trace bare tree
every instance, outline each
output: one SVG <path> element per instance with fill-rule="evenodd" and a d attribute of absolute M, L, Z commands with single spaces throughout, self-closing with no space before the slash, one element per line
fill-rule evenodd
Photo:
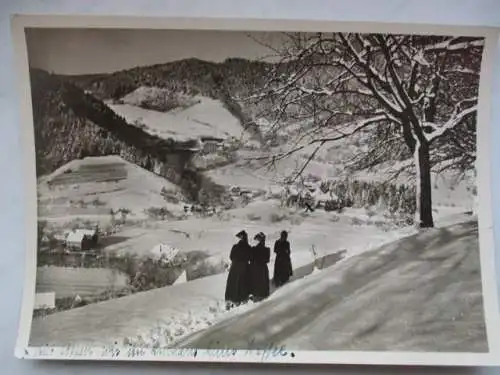
<path fill-rule="evenodd" d="M 267 156 L 271 163 L 287 157 L 296 152 L 314 147 L 309 157 L 297 174 L 301 174 L 320 148 L 329 142 L 353 136 L 354 134 L 369 131 L 371 138 L 370 149 L 355 160 L 356 165 L 367 167 L 396 158 L 403 160 L 413 157 L 413 163 L 402 164 L 401 169 L 411 169 L 415 176 L 417 209 L 415 222 L 421 227 L 433 227 L 431 172 L 433 165 L 441 164 L 441 168 L 471 168 L 475 160 L 475 129 L 480 67 L 484 40 L 482 38 L 348 33 L 295 34 L 286 34 L 286 41 L 280 51 L 281 61 L 277 63 L 263 90 L 249 99 L 256 101 L 265 101 L 267 109 L 272 108 L 266 115 L 270 120 L 269 137 L 275 136 L 294 123 L 302 124 L 287 142 L 288 150 Z"/>

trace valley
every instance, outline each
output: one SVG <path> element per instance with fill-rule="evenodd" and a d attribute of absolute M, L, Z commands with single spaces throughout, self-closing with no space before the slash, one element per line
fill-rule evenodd
<path fill-rule="evenodd" d="M 297 288 L 311 289 L 310 301 L 328 302 L 317 296 L 339 281 L 333 276 L 359 259 L 370 258 L 374 249 L 393 251 L 392 245 L 420 234 L 414 223 L 416 207 L 415 177 L 411 157 L 382 161 L 363 168 L 352 168 L 353 160 L 369 150 L 374 131 L 357 132 L 354 136 L 329 142 L 319 151 L 313 143 L 292 153 L 301 134 L 311 130 L 311 122 L 290 120 L 276 136 L 261 113 L 270 103 L 250 103 L 242 99 L 264 86 L 263 77 L 271 68 L 269 64 L 236 59 L 217 64 L 190 59 L 96 76 L 58 76 L 35 70 L 32 75 L 37 161 L 39 234 L 37 292 L 55 292 L 56 308 L 35 316 L 31 338 L 33 344 L 65 345 L 75 341 L 97 345 L 117 343 L 135 346 L 169 346 L 204 343 L 206 339 L 230 332 L 237 317 L 247 317 L 251 327 L 259 311 L 289 308 L 282 295 Z M 274 291 L 268 302 L 245 305 L 228 313 L 224 304 L 224 288 L 230 263 L 229 254 L 238 232 L 244 229 L 252 236 L 264 231 L 271 248 L 282 230 L 289 231 L 294 279 L 282 290 Z M 436 162 L 432 174 L 433 215 L 438 229 L 476 220 L 475 176 L 471 171 L 451 170 L 441 172 Z M 68 234 L 92 229 L 98 234 L 98 244 L 89 251 L 67 251 Z M 299 346 L 307 342 L 307 334 L 292 333 L 287 339 Z M 268 267 L 272 278 L 275 256 L 272 252 Z M 347 133 L 354 125 L 348 124 L 334 131 Z M 280 311 L 271 314 L 273 323 L 281 318 Z M 340 341 L 327 343 L 328 348 L 338 346 Z M 312 280 L 318 280 L 318 289 L 313 291 Z M 392 272 L 405 268 L 398 262 Z M 289 156 L 272 160 L 274 154 Z M 359 347 L 371 347 L 369 340 Z M 321 330 L 321 321 L 313 329 Z"/>

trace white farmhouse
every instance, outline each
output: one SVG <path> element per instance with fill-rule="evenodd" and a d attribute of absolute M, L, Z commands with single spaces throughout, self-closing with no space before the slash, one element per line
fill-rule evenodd
<path fill-rule="evenodd" d="M 98 241 L 98 233 L 97 229 L 77 229 L 68 233 L 65 240 L 67 248 L 71 250 L 78 251 L 82 251 L 89 250 L 93 248 L 97 245 Z"/>
<path fill-rule="evenodd" d="M 223 138 L 211 137 L 206 136 L 208 137 L 201 137 L 198 142 L 199 145 L 201 145 L 201 150 L 203 154 L 212 154 L 217 152 L 222 149 L 223 143 Z"/>
<path fill-rule="evenodd" d="M 55 292 L 37 292 L 35 295 L 34 304 L 34 308 L 35 310 L 42 309 L 53 309 L 56 307 L 55 302 Z"/>

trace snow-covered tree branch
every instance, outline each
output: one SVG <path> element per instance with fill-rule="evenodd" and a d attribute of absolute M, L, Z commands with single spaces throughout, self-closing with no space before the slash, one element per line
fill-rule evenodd
<path fill-rule="evenodd" d="M 428 141 L 432 141 L 444 135 L 444 134 L 463 122 L 466 117 L 475 114 L 477 111 L 477 104 L 476 104 L 468 108 L 457 113 L 454 113 L 448 121 L 443 124 L 437 125 L 439 124 L 424 122 L 424 126 L 430 126 L 432 129 L 432 133 L 427 136 Z"/>
<path fill-rule="evenodd" d="M 271 103 L 269 111 L 262 116 L 271 119 L 270 136 L 295 128 L 289 149 L 264 156 L 272 163 L 309 148 L 313 145 L 317 146 L 298 172 L 302 173 L 322 146 L 368 129 L 378 129 L 371 150 L 361 153 L 354 164 L 371 166 L 388 159 L 398 144 L 406 147 L 408 158 L 413 156 L 417 189 L 418 224 L 422 227 L 432 227 L 431 170 L 434 160 L 445 161 L 447 157 L 455 161 L 448 164 L 468 168 L 475 158 L 475 149 L 469 141 L 463 142 L 460 137 L 476 130 L 469 123 L 474 120 L 477 109 L 479 76 L 483 39 L 459 37 L 367 34 L 352 33 L 304 34 L 287 34 L 288 42 L 279 50 L 282 58 L 269 78 L 264 92 L 256 93 L 250 100 L 266 100 Z M 462 162 L 456 161 L 458 149 L 463 151 Z"/>

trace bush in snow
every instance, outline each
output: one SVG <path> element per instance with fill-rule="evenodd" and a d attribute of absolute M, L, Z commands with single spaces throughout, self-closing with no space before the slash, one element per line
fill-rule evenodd
<path fill-rule="evenodd" d="M 375 210 L 369 207 L 370 208 L 366 208 L 366 215 L 370 218 L 376 215 L 378 213 Z"/>
<path fill-rule="evenodd" d="M 288 217 L 286 214 L 274 212 L 269 215 L 269 219 L 271 223 L 278 223 L 283 221 L 287 219 Z"/>
<path fill-rule="evenodd" d="M 204 277 L 210 276 L 218 274 L 225 272 L 227 265 L 225 261 L 221 259 L 216 259 L 208 258 L 199 261 L 193 264 L 189 264 L 186 268 L 187 281 L 189 281 Z"/>
<path fill-rule="evenodd" d="M 304 220 L 304 216 L 300 215 L 293 215 L 289 217 L 290 223 L 293 225 L 300 225 Z"/>
<path fill-rule="evenodd" d="M 126 221 L 127 217 L 131 212 L 131 210 L 127 208 L 121 208 L 116 212 L 121 214 L 121 220 L 124 224 Z"/>
<path fill-rule="evenodd" d="M 351 220 L 351 224 L 355 226 L 359 226 L 365 223 L 364 222 L 362 219 L 361 219 L 357 217 L 353 217 Z"/>
<path fill-rule="evenodd" d="M 91 202 L 93 206 L 97 207 L 102 206 L 104 206 L 106 203 L 102 201 L 98 198 L 96 198 Z"/>
<path fill-rule="evenodd" d="M 334 222 L 338 222 L 340 220 L 340 216 L 336 215 L 331 215 L 330 217 L 330 221 Z"/>
<path fill-rule="evenodd" d="M 230 214 L 226 212 L 222 211 L 218 211 L 216 214 L 217 219 L 221 221 L 226 221 L 224 222 L 231 220 L 233 216 Z"/>
<path fill-rule="evenodd" d="M 164 199 L 165 201 L 170 203 L 177 204 L 182 200 L 183 200 L 182 194 L 179 193 L 174 191 L 169 190 L 164 187 L 161 190 L 160 194 Z"/>
<path fill-rule="evenodd" d="M 168 209 L 164 207 L 151 207 L 145 210 L 145 211 L 149 218 L 156 220 L 164 220 L 168 217 L 173 215 L 168 211 Z"/>
<path fill-rule="evenodd" d="M 145 258 L 138 264 L 137 269 L 130 282 L 135 291 L 142 291 L 172 285 L 181 274 L 183 271 L 182 265 L 175 265 L 163 262 L 162 259 Z"/>
<path fill-rule="evenodd" d="M 280 200 L 282 197 L 282 189 L 272 189 L 270 188 L 265 194 L 265 199 L 268 200 Z"/>
<path fill-rule="evenodd" d="M 328 212 L 335 211 L 339 212 L 340 214 L 343 210 L 343 206 L 341 201 L 331 200 L 329 200 L 325 202 L 324 206 L 324 210 Z"/>

